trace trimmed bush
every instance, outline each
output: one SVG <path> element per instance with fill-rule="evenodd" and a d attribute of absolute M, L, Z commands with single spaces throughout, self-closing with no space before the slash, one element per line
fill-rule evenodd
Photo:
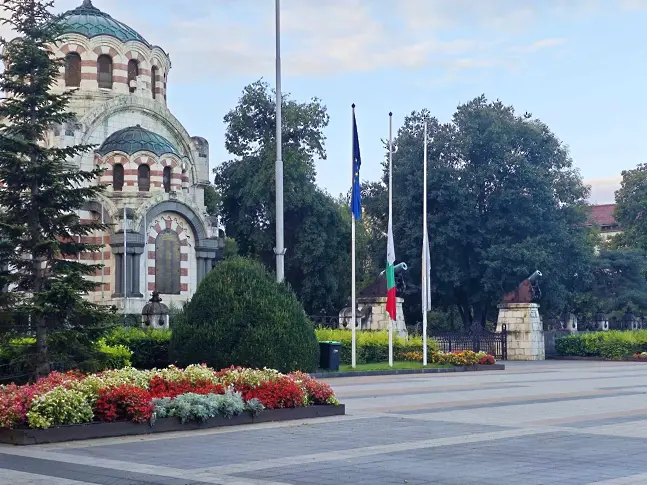
<path fill-rule="evenodd" d="M 173 329 L 170 348 L 171 359 L 180 366 L 196 363 L 204 363 L 215 368 L 234 366 L 274 368 L 282 372 L 290 372 L 295 370 L 312 371 L 317 365 L 319 350 L 313 326 L 307 317 L 302 306 L 287 285 L 276 283 L 273 276 L 259 263 L 247 259 L 236 257 L 219 263 L 204 279 L 184 311 L 183 318 L 178 320 Z"/>
<path fill-rule="evenodd" d="M 555 343 L 557 354 L 565 356 L 591 356 L 600 357 L 608 359 L 619 359 L 630 356 L 638 352 L 647 351 L 647 330 L 639 330 L 637 331 L 616 331 L 581 333 L 558 338 Z"/>
<path fill-rule="evenodd" d="M 356 360 L 358 364 L 388 362 L 388 331 L 378 331 L 372 332 L 362 331 L 356 333 Z M 346 365 L 351 365 L 352 339 L 352 331 L 343 329 L 331 329 L 317 328 L 316 333 L 318 341 L 336 341 L 341 342 L 341 352 L 340 363 Z M 393 340 L 394 356 L 395 360 L 408 360 L 406 354 L 413 352 L 422 352 L 422 337 L 410 337 L 406 339 L 394 336 Z M 428 337 L 427 342 L 428 355 L 438 350 L 436 342 Z"/>
<path fill-rule="evenodd" d="M 170 364 L 169 355 L 169 345 L 171 338 L 171 330 L 155 329 L 144 330 L 136 327 L 117 327 L 108 334 L 105 338 L 106 343 L 113 346 L 123 346 L 131 350 L 133 354 L 131 359 L 133 367 L 140 369 L 165 368 Z"/>

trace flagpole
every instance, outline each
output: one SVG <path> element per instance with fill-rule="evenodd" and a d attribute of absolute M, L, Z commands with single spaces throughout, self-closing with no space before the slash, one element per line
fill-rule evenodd
<path fill-rule="evenodd" d="M 392 226 L 392 156 L 393 152 L 392 135 L 392 112 L 389 112 L 389 226 Z M 393 367 L 393 319 L 389 318 L 388 338 L 389 354 L 389 366 Z M 396 316 L 397 314 L 397 299 L 396 301 Z"/>
<path fill-rule="evenodd" d="M 352 241 L 351 258 L 352 262 L 351 266 L 352 270 L 351 307 L 351 367 L 356 369 L 356 226 L 355 215 L 352 213 L 352 222 L 351 229 Z M 352 128 L 352 135 L 351 140 L 353 140 L 351 154 L 351 183 L 354 187 L 355 177 L 355 144 L 354 140 L 355 136 L 355 105 L 353 102 L 352 107 L 352 120 L 351 124 Z"/>
<path fill-rule="evenodd" d="M 423 169 L 423 249 L 422 254 L 423 258 L 423 262 L 422 266 L 423 270 L 422 276 L 423 302 L 422 312 L 423 330 L 423 366 L 426 366 L 428 362 L 427 347 L 427 316 L 428 310 L 427 306 L 428 300 L 428 272 L 427 249 L 429 243 L 427 229 L 427 168 L 428 148 L 427 123 L 425 120 L 424 129 L 424 146 Z"/>

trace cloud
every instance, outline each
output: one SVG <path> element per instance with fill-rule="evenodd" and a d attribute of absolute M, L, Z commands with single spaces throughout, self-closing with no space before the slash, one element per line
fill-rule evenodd
<path fill-rule="evenodd" d="M 417 70 L 433 66 L 450 74 L 477 69 L 516 68 L 529 54 L 559 47 L 567 40 L 561 36 L 533 40 L 539 26 L 560 16 L 573 16 L 582 12 L 595 12 L 601 9 L 599 0 L 495 0 L 480 2 L 471 0 L 301 0 L 283 0 L 281 6 L 283 70 L 293 76 L 324 76 L 389 69 Z M 266 0 L 196 0 L 189 2 L 182 0 L 93 0 L 95 6 L 134 28 L 152 43 L 158 44 L 172 55 L 174 83 L 210 82 L 232 76 L 272 76 L 275 61 L 274 2 Z M 82 0 L 58 0 L 55 5 L 59 12 L 78 6 Z M 647 0 L 623 0 L 620 8 L 637 8 Z"/>
<path fill-rule="evenodd" d="M 591 193 L 589 199 L 590 202 L 594 204 L 607 204 L 615 202 L 615 191 L 619 190 L 622 177 L 620 176 L 613 177 L 602 178 L 585 180 L 585 183 L 591 186 Z"/>

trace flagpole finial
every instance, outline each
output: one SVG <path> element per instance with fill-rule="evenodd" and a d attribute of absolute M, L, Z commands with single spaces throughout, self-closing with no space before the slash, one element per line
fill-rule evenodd
<path fill-rule="evenodd" d="M 354 110 L 356 106 L 354 102 L 351 106 Z"/>
<path fill-rule="evenodd" d="M 393 113 L 392 115 L 392 112 L 389 112 L 389 116 L 392 117 Z"/>

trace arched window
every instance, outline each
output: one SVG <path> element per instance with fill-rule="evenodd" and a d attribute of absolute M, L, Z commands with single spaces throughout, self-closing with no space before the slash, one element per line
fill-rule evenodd
<path fill-rule="evenodd" d="M 167 193 L 171 191 L 171 184 L 172 170 L 170 166 L 166 166 L 163 170 L 163 185 L 164 189 Z"/>
<path fill-rule="evenodd" d="M 81 58 L 79 54 L 75 52 L 73 52 L 66 55 L 65 60 L 65 85 L 68 87 L 79 87 L 81 80 Z"/>
<path fill-rule="evenodd" d="M 122 191 L 124 183 L 124 168 L 122 164 L 115 164 L 113 168 L 113 191 Z"/>
<path fill-rule="evenodd" d="M 157 98 L 156 97 L 157 80 L 158 72 L 158 68 L 155 66 L 153 66 L 151 72 L 151 88 L 153 99 Z"/>
<path fill-rule="evenodd" d="M 142 192 L 147 192 L 150 188 L 150 169 L 148 165 L 142 164 L 138 168 L 138 190 Z"/>
<path fill-rule="evenodd" d="M 103 54 L 98 57 L 97 64 L 97 73 L 98 87 L 101 88 L 112 89 L 113 80 L 112 76 L 113 72 L 113 66 L 112 59 L 110 56 Z"/>
<path fill-rule="evenodd" d="M 127 69 L 128 71 L 128 81 L 129 89 L 131 93 L 135 92 L 136 88 L 136 80 L 139 73 L 139 69 L 138 62 L 132 58 L 128 63 Z"/>
<path fill-rule="evenodd" d="M 156 237 L 155 244 L 155 289 L 162 294 L 180 294 L 180 275 L 181 277 L 180 264 L 181 258 L 180 241 L 178 236 L 172 229 L 165 229 Z"/>

